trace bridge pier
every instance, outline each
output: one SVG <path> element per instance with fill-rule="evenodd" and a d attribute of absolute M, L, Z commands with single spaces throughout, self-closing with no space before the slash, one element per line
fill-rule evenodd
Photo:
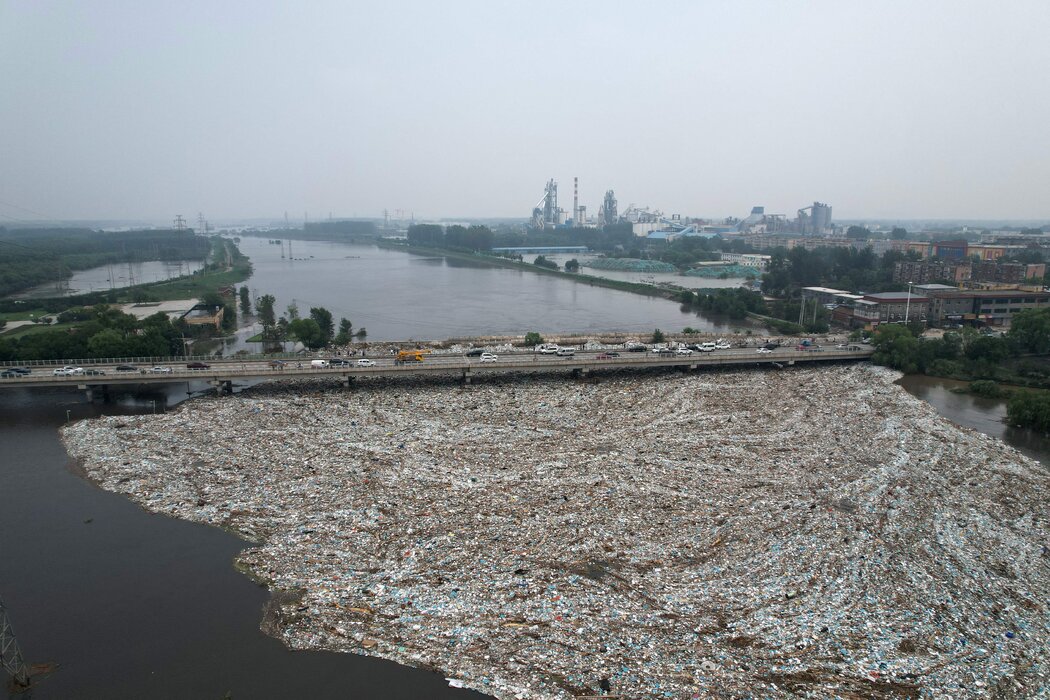
<path fill-rule="evenodd" d="M 222 396 L 224 393 L 232 395 L 233 391 L 232 384 L 232 380 L 223 380 L 215 379 L 208 382 L 216 388 L 217 396 Z"/>
<path fill-rule="evenodd" d="M 84 390 L 86 398 L 89 403 L 93 402 L 94 396 L 93 387 L 88 385 L 80 384 L 77 389 Z"/>
<path fill-rule="evenodd" d="M 469 368 L 463 370 L 462 377 L 462 383 L 467 386 L 471 385 L 471 380 L 472 376 L 471 372 Z"/>
<path fill-rule="evenodd" d="M 350 390 L 354 389 L 355 385 L 354 377 L 347 375 L 345 375 L 342 380 L 342 384 L 346 389 Z"/>

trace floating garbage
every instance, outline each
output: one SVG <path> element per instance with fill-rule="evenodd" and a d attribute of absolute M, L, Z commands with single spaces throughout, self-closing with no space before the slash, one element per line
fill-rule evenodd
<path fill-rule="evenodd" d="M 482 380 L 467 388 L 436 379 L 361 381 L 353 392 L 322 383 L 262 386 L 233 397 L 193 399 L 169 414 L 100 417 L 63 428 L 64 442 L 92 479 L 156 512 L 233 529 L 257 544 L 239 555 L 238 565 L 276 592 L 265 628 L 294 649 L 324 649 L 367 654 L 440 670 L 453 683 L 502 698 L 642 697 L 1046 697 L 1048 693 L 1050 474 L 1000 441 L 951 424 L 893 383 L 899 375 L 877 367 L 834 367 L 792 370 L 610 375 L 586 383 L 551 377 Z"/>

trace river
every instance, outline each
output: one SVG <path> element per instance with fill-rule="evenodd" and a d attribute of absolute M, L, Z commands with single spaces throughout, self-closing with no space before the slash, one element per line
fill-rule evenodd
<path fill-rule="evenodd" d="M 414 254 L 367 245 L 309 241 L 292 241 L 292 259 L 282 256 L 282 248 L 262 238 L 241 237 L 238 248 L 252 260 L 253 272 L 247 283 L 254 298 L 265 293 L 275 295 L 278 315 L 294 302 L 305 317 L 312 306 L 322 306 L 331 311 L 337 323 L 342 316 L 351 320 L 355 328 L 366 327 L 369 340 L 442 339 L 465 336 L 571 332 L 596 333 L 607 331 L 650 332 L 655 328 L 676 333 L 688 326 L 714 332 L 726 332 L 744 323 L 702 317 L 673 301 L 579 283 L 567 279 L 498 266 L 482 260 Z"/>

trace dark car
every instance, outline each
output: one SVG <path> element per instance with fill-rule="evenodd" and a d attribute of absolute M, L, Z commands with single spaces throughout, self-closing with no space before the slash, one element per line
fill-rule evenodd
<path fill-rule="evenodd" d="M 95 376 L 105 375 L 104 371 L 100 369 L 96 369 L 88 368 L 90 369 L 85 369 L 83 373 L 84 375 Z"/>
<path fill-rule="evenodd" d="M 333 358 L 328 360 L 330 366 L 335 367 L 349 367 L 353 365 L 353 362 L 349 360 L 341 358 Z"/>
<path fill-rule="evenodd" d="M 644 345 L 636 345 L 625 348 L 630 352 L 646 352 L 648 348 Z"/>
<path fill-rule="evenodd" d="M 475 357 L 483 355 L 484 350 L 480 348 L 473 348 L 463 353 L 467 357 Z"/>
<path fill-rule="evenodd" d="M 0 371 L 0 378 L 19 378 L 25 376 L 20 373 L 9 370 Z"/>
<path fill-rule="evenodd" d="M 115 371 L 120 372 L 134 372 L 139 369 L 135 366 L 126 364 L 122 364 L 115 367 Z"/>
<path fill-rule="evenodd" d="M 22 375 L 27 375 L 31 374 L 31 369 L 24 367 L 10 367 L 5 371 L 10 371 Z"/>
<path fill-rule="evenodd" d="M 771 350 L 775 350 L 780 347 L 780 345 L 776 343 L 768 343 L 763 346 L 763 347 L 768 350 L 773 351 Z"/>
<path fill-rule="evenodd" d="M 196 362 L 186 363 L 186 368 L 192 370 L 205 370 L 210 368 L 210 365 L 202 362 Z"/>

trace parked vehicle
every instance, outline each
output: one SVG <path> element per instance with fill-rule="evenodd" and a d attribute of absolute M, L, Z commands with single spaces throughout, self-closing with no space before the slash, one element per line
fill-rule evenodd
<path fill-rule="evenodd" d="M 356 361 L 356 366 L 361 367 L 372 367 L 376 365 L 376 361 L 366 358 L 361 358 Z"/>
<path fill-rule="evenodd" d="M 330 364 L 328 360 L 319 359 L 317 360 L 311 360 L 310 365 L 311 368 L 316 369 L 329 368 Z"/>
<path fill-rule="evenodd" d="M 480 357 L 480 362 L 485 363 L 494 363 L 498 361 L 498 356 L 494 354 L 490 353 L 483 353 Z"/>
<path fill-rule="evenodd" d="M 192 363 L 187 363 L 186 368 L 192 370 L 206 370 L 210 368 L 210 365 L 202 362 L 190 362 Z"/>
<path fill-rule="evenodd" d="M 549 343 L 539 345 L 536 349 L 538 353 L 545 354 L 555 354 L 559 351 L 559 347 L 557 344 Z"/>

